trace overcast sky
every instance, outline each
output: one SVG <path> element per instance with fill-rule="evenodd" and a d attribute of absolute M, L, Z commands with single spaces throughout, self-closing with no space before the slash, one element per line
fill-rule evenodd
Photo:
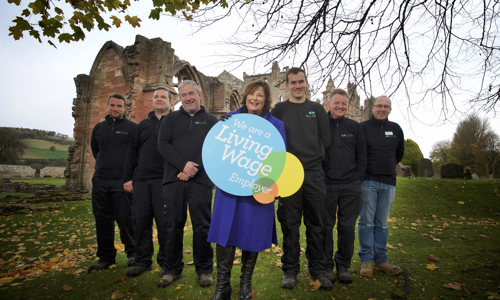
<path fill-rule="evenodd" d="M 225 46 L 221 47 L 218 43 L 230 37 L 233 29 L 222 23 L 201 32 L 194 34 L 189 24 L 165 17 L 158 21 L 150 21 L 142 15 L 143 23 L 140 28 L 134 29 L 124 23 L 121 28 L 108 31 L 87 33 L 85 41 L 68 44 L 57 44 L 57 49 L 47 44 L 41 44 L 29 37 L 16 41 L 8 35 L 8 28 L 20 9 L 0 0 L 0 56 L 3 62 L 0 74 L 0 89 L 2 93 L 0 115 L 0 127 L 14 127 L 33 128 L 54 131 L 72 136 L 74 121 L 72 117 L 72 102 L 76 95 L 74 79 L 78 74 L 89 74 L 95 58 L 105 42 L 111 40 L 124 47 L 134 44 L 136 34 L 151 38 L 160 38 L 171 43 L 178 57 L 189 62 L 201 72 L 209 76 L 217 76 L 225 69 L 241 79 L 244 71 L 248 74 L 270 72 L 271 66 L 254 69 L 247 66 L 234 70 L 221 64 L 215 64 L 225 55 L 229 55 L 235 50 Z M 429 157 L 433 144 L 439 141 L 452 138 L 457 124 L 464 116 L 459 114 L 447 121 L 442 120 L 429 102 L 413 111 L 417 118 L 409 116 L 406 106 L 407 99 L 392 99 L 393 109 L 389 119 L 400 124 L 405 134 L 405 138 L 414 140 L 420 147 L 425 157 Z M 500 135 L 500 118 L 490 113 L 479 115 L 489 119 L 491 127 Z M 459 102 L 459 108 L 465 112 L 470 111 L 469 105 Z M 279 62 L 280 69 L 287 66 L 286 62 Z M 366 96 L 360 94 L 362 102 Z"/>

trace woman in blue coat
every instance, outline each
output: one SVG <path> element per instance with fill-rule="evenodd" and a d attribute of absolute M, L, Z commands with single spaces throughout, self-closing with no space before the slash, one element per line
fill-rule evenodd
<path fill-rule="evenodd" d="M 258 252 L 271 247 L 273 243 L 277 245 L 274 203 L 262 204 L 258 202 L 251 196 L 236 196 L 225 192 L 217 188 L 214 200 L 212 218 L 207 241 L 216 243 L 217 277 L 216 290 L 212 299 L 230 299 L 231 292 L 230 279 L 236 246 L 242 250 L 240 286 L 239 299 L 251 299 L 252 292 L 251 285 L 252 276 L 257 258 Z M 266 82 L 261 80 L 251 82 L 245 86 L 242 97 L 242 107 L 234 112 L 230 112 L 229 116 L 240 113 L 249 113 L 261 116 L 270 122 L 277 128 L 285 141 L 285 131 L 283 122 L 272 116 L 270 112 L 271 106 L 271 94 L 269 86 Z"/>

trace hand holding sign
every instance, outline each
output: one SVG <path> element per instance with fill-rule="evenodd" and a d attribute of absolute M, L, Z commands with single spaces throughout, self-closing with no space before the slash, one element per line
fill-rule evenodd
<path fill-rule="evenodd" d="M 276 196 L 288 196 L 296 192 L 301 186 L 304 174 L 302 166 L 298 160 L 291 154 L 286 152 L 285 144 L 278 130 L 269 122 L 261 117 L 250 114 L 238 114 L 223 122 L 219 122 L 210 130 L 205 139 L 202 152 L 203 163 L 208 176 L 218 187 L 226 192 L 239 196 L 248 196 L 253 195 L 256 200 L 262 203 L 272 202 Z"/>

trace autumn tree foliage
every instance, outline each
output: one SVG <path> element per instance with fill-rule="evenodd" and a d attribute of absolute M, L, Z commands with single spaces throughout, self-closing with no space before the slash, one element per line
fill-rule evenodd
<path fill-rule="evenodd" d="M 412 174 L 418 174 L 418 164 L 421 159 L 423 159 L 423 155 L 417 143 L 411 139 L 407 139 L 404 143 L 405 149 L 404 155 L 401 161 L 402 164 L 411 166 Z"/>
<path fill-rule="evenodd" d="M 441 166 L 447 163 L 453 162 L 452 161 L 451 151 L 451 141 L 447 140 L 443 140 L 434 144 L 430 155 L 430 159 L 432 160 L 435 171 L 440 170 Z"/>
<path fill-rule="evenodd" d="M 500 138 L 491 128 L 487 119 L 482 119 L 475 115 L 471 115 L 459 123 L 451 141 L 442 141 L 435 144 L 430 157 L 435 164 L 441 165 L 447 163 L 458 163 L 470 167 L 472 171 L 481 175 L 487 175 L 494 172 L 493 168 L 496 161 L 500 160 Z"/>
<path fill-rule="evenodd" d="M 23 8 L 21 14 L 12 21 L 13 25 L 9 27 L 9 35 L 17 40 L 23 37 L 25 33 L 41 42 L 44 37 L 48 43 L 55 46 L 53 39 L 63 42 L 85 40 L 85 32 L 89 32 L 95 29 L 108 31 L 112 27 L 119 28 L 124 21 L 134 27 L 140 26 L 141 18 L 128 11 L 134 9 L 132 3 L 139 1 L 121 0 L 75 0 L 57 1 L 35 0 L 30 1 L 8 0 L 7 2 Z M 184 0 L 180 1 L 162 0 L 156 0 L 150 2 L 151 8 L 149 18 L 158 20 L 163 12 L 175 15 L 179 12 L 188 20 L 192 18 L 192 13 L 202 6 L 211 3 L 216 3 L 222 7 L 227 7 L 225 0 Z"/>
<path fill-rule="evenodd" d="M 466 166 L 470 166 L 475 171 L 481 174 L 485 175 L 489 174 L 493 166 L 494 161 L 500 157 L 500 149 L 498 141 L 498 136 L 491 128 L 487 119 L 482 119 L 475 115 L 471 115 L 459 123 L 453 137 L 451 144 L 451 153 L 459 162 Z"/>
<path fill-rule="evenodd" d="M 0 128 L 0 164 L 16 164 L 24 152 L 24 145 L 23 145 L 14 131 L 8 128 Z"/>

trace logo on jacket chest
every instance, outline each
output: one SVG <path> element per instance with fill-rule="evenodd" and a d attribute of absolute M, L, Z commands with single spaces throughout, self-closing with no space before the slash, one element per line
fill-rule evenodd
<path fill-rule="evenodd" d="M 201 126 L 209 124 L 206 122 L 208 121 L 195 121 L 192 123 L 196 126 Z"/>
<path fill-rule="evenodd" d="M 310 111 L 306 113 L 305 117 L 308 118 L 316 118 L 317 115 L 315 111 Z"/>

